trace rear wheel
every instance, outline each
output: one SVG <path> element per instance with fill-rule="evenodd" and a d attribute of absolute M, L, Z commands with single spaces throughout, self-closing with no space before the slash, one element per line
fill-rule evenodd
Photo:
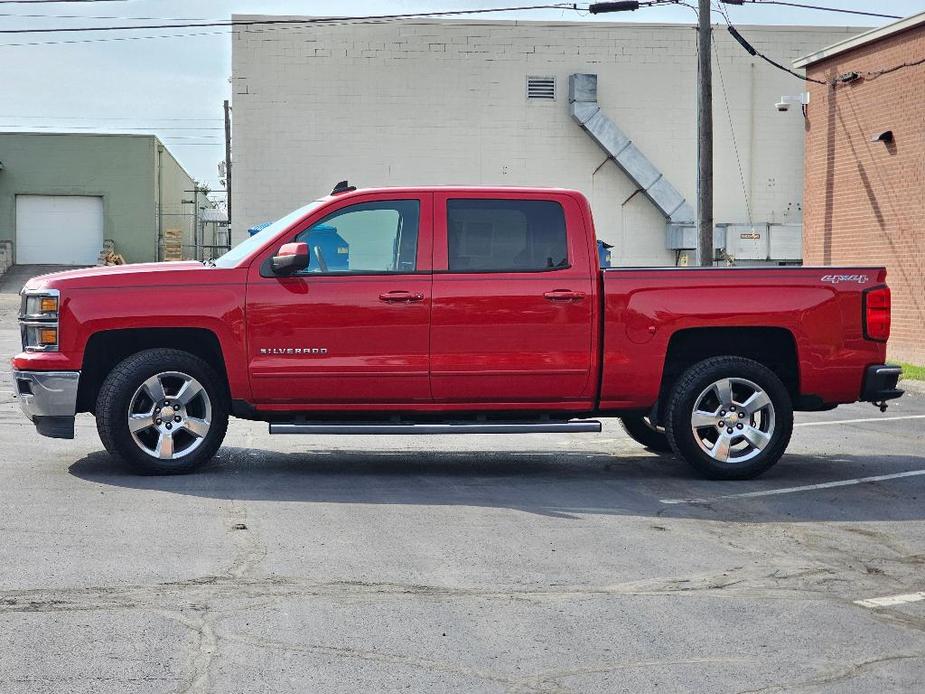
<path fill-rule="evenodd" d="M 628 436 L 648 449 L 658 452 L 671 452 L 671 447 L 664 429 L 654 424 L 649 417 L 621 417 L 621 423 Z"/>
<path fill-rule="evenodd" d="M 793 418 L 792 403 L 787 389 L 776 375 L 760 363 L 744 358 L 727 356 L 707 359 L 691 367 L 679 378 L 670 395 L 666 423 L 666 432 L 673 449 L 700 473 L 714 479 L 748 479 L 761 474 L 775 464 L 784 453 L 792 434 Z"/>
<path fill-rule="evenodd" d="M 174 474 L 190 472 L 210 459 L 220 446 L 227 428 L 228 408 L 225 390 L 215 373 L 204 361 L 189 353 L 170 349 L 151 349 L 130 356 L 114 368 L 101 387 L 96 406 L 97 427 L 101 440 L 108 451 L 122 459 L 137 472 L 144 474 Z"/>

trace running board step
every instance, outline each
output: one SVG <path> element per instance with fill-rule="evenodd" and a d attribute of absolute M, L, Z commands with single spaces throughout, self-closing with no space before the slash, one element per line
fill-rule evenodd
<path fill-rule="evenodd" d="M 491 422 L 427 423 L 346 422 L 328 422 L 269 423 L 269 434 L 359 435 L 486 434 L 568 433 L 599 433 L 602 429 L 601 422 L 596 420 L 574 420 L 561 422 Z"/>

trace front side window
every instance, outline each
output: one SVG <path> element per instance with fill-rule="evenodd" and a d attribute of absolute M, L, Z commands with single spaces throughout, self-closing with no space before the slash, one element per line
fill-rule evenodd
<path fill-rule="evenodd" d="M 452 199 L 447 201 L 448 270 L 452 272 L 477 272 L 492 271 L 529 272 L 553 270 L 568 267 L 567 237 L 564 213 L 560 204 L 551 201 L 487 199 Z"/>
<path fill-rule="evenodd" d="M 308 244 L 310 260 L 308 268 L 300 273 L 334 273 L 349 272 L 362 273 L 415 272 L 420 212 L 420 203 L 416 200 L 395 201 L 361 203 L 338 210 L 300 233 L 294 240 Z"/>

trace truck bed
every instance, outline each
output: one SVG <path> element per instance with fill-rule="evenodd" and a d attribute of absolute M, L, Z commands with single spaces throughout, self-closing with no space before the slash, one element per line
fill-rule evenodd
<path fill-rule="evenodd" d="M 768 353 L 780 376 L 800 393 L 796 405 L 808 409 L 858 400 L 865 366 L 885 361 L 886 343 L 864 339 L 862 296 L 866 290 L 883 285 L 887 276 L 884 267 L 748 267 L 744 268 L 674 268 L 606 269 L 601 272 L 603 292 L 603 358 L 600 398 L 600 409 L 645 409 L 658 399 L 667 355 L 671 354 L 676 365 L 696 361 L 697 354 L 716 341 L 750 342 L 756 350 Z M 788 367 L 788 360 L 795 362 L 795 369 Z"/>

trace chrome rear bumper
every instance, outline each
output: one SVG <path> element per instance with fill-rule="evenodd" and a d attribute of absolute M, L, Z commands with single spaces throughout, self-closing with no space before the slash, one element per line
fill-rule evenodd
<path fill-rule="evenodd" d="M 34 423 L 39 434 L 54 438 L 73 439 L 78 385 L 80 372 L 76 371 L 55 371 L 45 372 L 12 370 L 14 395 L 19 401 L 23 413 Z"/>

